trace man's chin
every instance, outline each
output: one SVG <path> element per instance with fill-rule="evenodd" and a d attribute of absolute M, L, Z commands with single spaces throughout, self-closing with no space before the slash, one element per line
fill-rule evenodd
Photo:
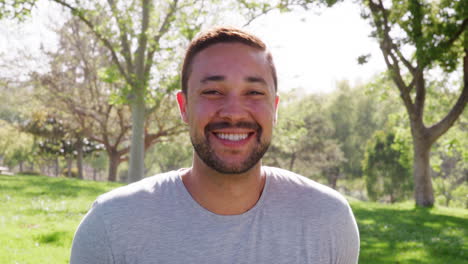
<path fill-rule="evenodd" d="M 212 168 L 218 172 L 218 173 L 236 175 L 234 174 L 242 174 L 246 173 L 251 170 L 255 167 L 255 163 L 252 167 L 251 165 L 245 166 L 227 165 L 216 167 Z"/>
<path fill-rule="evenodd" d="M 247 172 L 253 168 L 259 162 L 247 161 L 244 160 L 240 161 L 234 161 L 231 159 L 226 160 L 218 157 L 211 157 L 207 159 L 204 157 L 206 159 L 202 159 L 206 166 L 207 166 L 219 173 L 224 174 L 242 174 Z"/>
<path fill-rule="evenodd" d="M 237 153 L 233 152 L 225 152 L 225 150 L 221 150 L 211 147 L 209 143 L 202 142 L 197 144 L 198 143 L 192 139 L 192 144 L 198 157 L 204 162 L 206 166 L 222 174 L 242 174 L 247 172 L 253 168 L 258 164 L 268 148 L 269 144 L 261 144 L 249 152 L 245 152 L 245 151 Z"/>

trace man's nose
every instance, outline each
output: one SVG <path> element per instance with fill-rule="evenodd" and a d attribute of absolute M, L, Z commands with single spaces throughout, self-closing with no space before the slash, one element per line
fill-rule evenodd
<path fill-rule="evenodd" d="M 225 99 L 221 106 L 221 108 L 219 112 L 219 117 L 227 121 L 235 122 L 244 120 L 248 117 L 248 113 L 246 109 L 245 110 L 245 105 L 243 101 L 241 96 L 235 95 L 228 95 Z"/>

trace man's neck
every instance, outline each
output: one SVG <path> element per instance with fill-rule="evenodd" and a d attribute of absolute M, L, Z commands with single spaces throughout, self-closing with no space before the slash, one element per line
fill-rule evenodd
<path fill-rule="evenodd" d="M 247 172 L 242 174 L 221 174 L 208 167 L 204 163 L 201 167 L 194 163 L 192 167 L 183 172 L 182 181 L 194 200 L 206 209 L 216 214 L 223 215 L 236 215 L 244 213 L 254 207 L 262 193 L 265 182 L 265 174 L 262 170 L 261 165 L 261 161 Z"/>

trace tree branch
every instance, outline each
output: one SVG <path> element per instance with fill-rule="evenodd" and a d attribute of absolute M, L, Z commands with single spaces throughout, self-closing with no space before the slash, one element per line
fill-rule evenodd
<path fill-rule="evenodd" d="M 449 129 L 461 114 L 465 108 L 468 102 L 468 48 L 465 48 L 465 55 L 463 59 L 463 70 L 464 86 L 462 91 L 457 101 L 452 108 L 448 114 L 439 122 L 428 129 L 429 130 L 430 138 L 431 142 L 434 142 L 443 134 Z"/>
<path fill-rule="evenodd" d="M 414 78 L 416 93 L 415 99 L 414 102 L 414 112 L 416 119 L 421 125 L 423 121 L 424 108 L 426 96 L 426 90 L 423 69 L 419 69 L 420 66 L 418 64 L 418 69 L 415 71 Z"/>
<path fill-rule="evenodd" d="M 108 3 L 111 9 L 113 15 L 117 23 L 117 25 L 119 29 L 119 37 L 121 42 L 122 48 L 122 54 L 126 62 L 127 70 L 129 74 L 135 73 L 133 71 L 133 63 L 131 50 L 128 37 L 129 28 L 126 25 L 122 18 L 119 14 L 119 11 L 116 6 L 114 0 L 108 0 Z"/>
<path fill-rule="evenodd" d="M 144 76 L 149 76 L 151 68 L 153 64 L 154 56 L 155 52 L 157 51 L 159 46 L 159 42 L 163 35 L 167 33 L 170 27 L 170 22 L 172 19 L 177 9 L 178 1 L 179 0 L 173 0 L 172 4 L 170 6 L 169 12 L 168 12 L 163 21 L 158 31 L 158 34 L 154 37 L 152 45 L 149 47 L 149 51 L 147 55 L 145 68 L 144 71 Z"/>
<path fill-rule="evenodd" d="M 371 0 L 368 1 L 374 23 L 375 23 L 377 31 L 380 35 L 380 48 L 383 54 L 384 59 L 388 69 L 391 73 L 392 78 L 400 92 L 400 95 L 409 115 L 414 119 L 414 105 L 410 95 L 410 89 L 405 83 L 401 75 L 401 73 L 398 60 L 393 51 L 396 46 L 393 43 L 392 39 L 389 34 L 390 28 L 388 24 L 387 11 L 384 7 L 381 0 L 378 5 Z"/>
<path fill-rule="evenodd" d="M 274 6 L 271 7 L 266 9 L 261 12 L 250 17 L 247 22 L 243 25 L 242 26 L 242 27 L 246 27 L 250 25 L 253 21 L 262 16 L 265 15 L 274 10 L 276 10 L 276 7 L 272 7 Z"/>
<path fill-rule="evenodd" d="M 403 63 L 410 72 L 410 73 L 414 75 L 414 73 L 416 70 L 416 68 L 406 59 L 398 48 L 396 44 L 393 43 L 392 45 L 392 49 L 394 50 L 398 57 Z"/>
<path fill-rule="evenodd" d="M 121 64 L 116 52 L 109 39 L 105 38 L 101 33 L 96 30 L 94 25 L 90 20 L 85 17 L 82 11 L 81 11 L 77 8 L 72 6 L 64 1 L 60 0 L 52 0 L 55 2 L 67 8 L 73 13 L 75 13 L 77 17 L 85 23 L 96 36 L 100 41 L 102 41 L 104 45 L 108 48 L 111 53 L 112 59 L 118 68 L 120 73 L 122 74 L 128 83 L 132 83 L 131 79 L 130 79 L 128 74 L 125 71 Z"/>
<path fill-rule="evenodd" d="M 150 13 L 153 9 L 153 4 L 151 0 L 142 0 L 142 16 L 141 31 L 138 38 L 138 46 L 135 57 L 136 73 L 137 82 L 146 81 L 148 80 L 144 79 L 145 55 L 147 49 L 147 45 L 148 39 L 147 32 L 149 25 Z M 138 87 L 144 87 L 145 83 L 144 85 Z"/>
<path fill-rule="evenodd" d="M 460 37 L 462 33 L 464 33 L 466 29 L 468 26 L 468 18 L 465 18 L 462 23 L 460 27 L 457 32 L 455 32 L 453 36 L 446 42 L 443 42 L 439 44 L 439 47 L 443 47 L 448 48 L 453 45 L 454 42 Z"/>

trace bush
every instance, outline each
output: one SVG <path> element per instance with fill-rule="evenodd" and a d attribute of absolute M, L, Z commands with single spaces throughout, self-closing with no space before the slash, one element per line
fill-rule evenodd
<path fill-rule="evenodd" d="M 78 170 L 75 168 L 71 168 L 70 171 L 71 178 L 78 178 Z M 67 177 L 68 177 L 68 168 L 64 168 L 61 173 L 62 176 Z"/>
<path fill-rule="evenodd" d="M 30 176 L 37 176 L 41 175 L 41 173 L 36 171 L 24 171 L 19 174 Z"/>

